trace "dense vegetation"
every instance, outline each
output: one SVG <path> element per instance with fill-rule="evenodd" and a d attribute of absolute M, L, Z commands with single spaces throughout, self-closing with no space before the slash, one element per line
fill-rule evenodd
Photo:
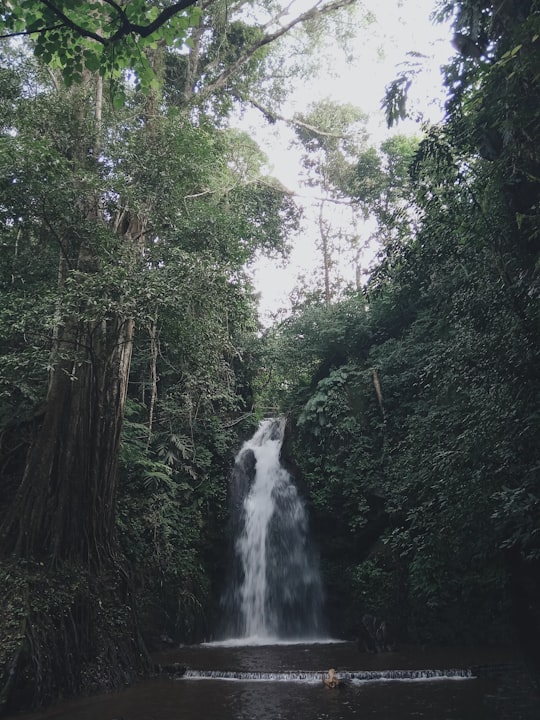
<path fill-rule="evenodd" d="M 333 172 L 335 155 L 326 152 L 325 177 L 332 179 L 334 192 L 375 217 L 384 246 L 366 289 L 349 292 L 329 307 L 322 290 L 298 306 L 293 316 L 272 331 L 267 341 L 277 369 L 272 392 L 280 393 L 292 426 L 289 451 L 309 494 L 329 590 L 329 617 L 335 618 L 335 631 L 353 634 L 364 611 L 388 618 L 402 637 L 422 641 L 498 641 L 521 636 L 534 656 L 540 640 L 539 412 L 539 282 L 538 275 L 540 188 L 538 146 L 539 16 L 537 3 L 502 3 L 447 3 L 441 12 L 455 11 L 456 46 L 462 53 L 446 71 L 448 98 L 446 123 L 428 129 L 416 148 L 397 138 L 348 162 L 348 171 Z M 404 111 L 406 82 L 401 78 L 388 90 L 387 107 L 390 120 Z M 407 159 L 408 173 L 398 172 Z"/>
<path fill-rule="evenodd" d="M 284 95 L 273 46 L 304 21 L 319 35 L 326 13 L 350 4 L 336 0 L 290 21 L 254 25 L 215 2 L 181 16 L 144 15 L 144 3 L 128 20 L 106 16 L 110 28 L 119 23 L 99 53 L 91 48 L 105 15 L 64 27 L 30 3 L 1 15 L 5 31 L 34 33 L 36 47 L 6 42 L 0 47 L 0 329 L 0 585 L 3 589 L 0 622 L 0 708 L 17 705 L 30 688 L 31 702 L 125 681 L 150 668 L 148 652 L 163 635 L 187 642 L 202 639 L 215 627 L 223 565 L 227 480 L 234 451 L 268 405 L 289 414 L 288 451 L 311 507 L 313 529 L 320 547 L 333 631 L 352 638 L 364 611 L 386 617 L 404 640 L 444 642 L 513 640 L 517 631 L 532 659 L 540 641 L 539 332 L 540 160 L 538 156 L 540 7 L 532 0 L 499 3 L 471 0 L 439 3 L 442 16 L 454 15 L 457 57 L 446 70 L 447 119 L 415 140 L 396 137 L 373 149 L 358 128 L 363 116 L 350 108 L 317 107 L 296 122 L 309 182 L 322 186 L 326 202 L 343 201 L 376 224 L 381 254 L 367 286 L 333 292 L 330 233 L 321 221 L 323 282 L 297 298 L 291 317 L 260 335 L 255 300 L 245 269 L 259 252 L 283 254 L 299 220 L 291 194 L 264 173 L 264 158 L 252 140 L 229 127 L 230 110 L 253 99 L 260 108 Z M 408 78 L 403 74 L 387 92 L 389 121 L 405 114 Z M 142 31 L 161 16 L 152 39 Z M 55 52 L 64 31 L 71 41 Z M 135 53 L 137 31 L 145 40 Z M 58 1 L 63 15 L 72 5 Z"/>

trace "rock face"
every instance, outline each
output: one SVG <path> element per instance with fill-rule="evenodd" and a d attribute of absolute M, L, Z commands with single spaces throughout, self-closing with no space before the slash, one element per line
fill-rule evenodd
<path fill-rule="evenodd" d="M 365 614 L 362 618 L 359 628 L 358 646 L 361 651 L 374 653 L 379 652 L 390 652 L 395 650 L 396 646 L 395 635 L 392 627 L 386 620 L 378 618 L 370 614 Z"/>

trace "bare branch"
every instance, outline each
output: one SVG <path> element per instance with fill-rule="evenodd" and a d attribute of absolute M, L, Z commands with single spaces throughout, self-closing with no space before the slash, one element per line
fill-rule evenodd
<path fill-rule="evenodd" d="M 269 28 L 277 24 L 284 17 L 289 14 L 290 9 L 292 8 L 296 1 L 297 0 L 291 0 L 287 6 L 280 8 L 278 12 L 265 23 L 261 28 L 266 31 Z M 322 2 L 322 0 L 318 0 L 316 7 Z"/>
<path fill-rule="evenodd" d="M 250 417 L 252 417 L 254 414 L 253 408 L 252 410 L 244 414 L 237 419 L 223 424 L 224 429 L 225 428 L 230 428 L 236 425 Z"/>
<path fill-rule="evenodd" d="M 52 30 L 61 29 L 65 25 L 63 23 L 55 25 L 42 28 L 30 31 L 28 30 L 10 33 L 0 35 L 0 39 L 5 39 L 24 36 L 27 36 L 44 33 Z"/>
<path fill-rule="evenodd" d="M 55 91 L 57 92 L 60 90 L 60 86 L 58 81 L 53 71 L 50 67 L 51 66 L 46 66 L 47 70 L 48 73 L 53 83 Z"/>

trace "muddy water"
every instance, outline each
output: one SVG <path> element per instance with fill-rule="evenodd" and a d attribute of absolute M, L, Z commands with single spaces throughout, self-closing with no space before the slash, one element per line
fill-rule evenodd
<path fill-rule="evenodd" d="M 313 645 L 279 645 L 255 647 L 222 647 L 208 646 L 184 647 L 160 655 L 155 659 L 163 665 L 179 663 L 189 668 L 192 678 L 161 677 L 147 680 L 132 688 L 119 692 L 64 702 L 42 713 L 17 716 L 21 720 L 353 720 L 538 720 L 540 712 L 518 658 L 507 650 L 452 649 L 436 650 L 407 649 L 395 653 L 372 656 L 360 653 L 352 643 Z M 318 675 L 331 667 L 348 680 L 340 690 L 327 690 Z M 459 671 L 454 677 L 418 678 L 420 670 Z M 401 679 L 382 679 L 391 670 L 401 670 Z M 199 670 L 201 675 L 224 674 L 235 679 L 197 677 Z M 380 679 L 360 680 L 355 675 L 365 676 L 365 671 L 371 671 L 371 676 Z M 251 675 L 259 676 L 263 672 L 265 679 L 246 679 Z M 404 679 L 409 672 L 417 678 Z M 472 675 L 462 678 L 459 673 Z"/>

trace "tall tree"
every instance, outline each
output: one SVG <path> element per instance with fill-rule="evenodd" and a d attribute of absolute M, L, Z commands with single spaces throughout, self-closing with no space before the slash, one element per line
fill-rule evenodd
<path fill-rule="evenodd" d="M 60 691 L 72 692 L 93 676 L 99 684 L 118 682 L 124 671 L 134 672 L 144 664 L 131 578 L 120 557 L 115 528 L 120 437 L 127 398 L 135 326 L 149 326 L 151 372 L 147 444 L 156 436 L 160 313 L 167 305 L 162 298 L 177 291 L 169 273 L 185 274 L 186 325 L 201 317 L 220 317 L 226 329 L 240 325 L 201 300 L 200 267 L 205 267 L 216 291 L 241 306 L 230 286 L 246 287 L 240 272 L 257 247 L 279 249 L 295 215 L 288 195 L 276 184 L 261 178 L 253 147 L 246 139 L 215 131 L 215 125 L 225 123 L 231 84 L 246 91 L 257 83 L 262 50 L 302 23 L 350 4 L 341 0 L 300 12 L 292 21 L 278 28 L 281 11 L 270 12 L 267 24 L 227 19 L 215 4 L 203 22 L 204 38 L 196 29 L 187 40 L 188 18 L 166 14 L 172 5 L 151 9 L 134 2 L 125 7 L 129 24 L 114 3 L 97 3 L 98 18 L 84 19 L 73 5 L 48 3 L 76 22 L 51 29 L 47 13 L 30 14 L 37 4 L 10 5 L 0 19 L 8 31 L 37 33 L 38 54 L 43 61 L 56 60 L 68 88 L 54 69 L 32 68 L 28 76 L 14 64 L 6 79 L 13 117 L 4 108 L 3 169 L 6 203 L 2 208 L 6 250 L 21 276 L 20 262 L 37 245 L 46 256 L 45 278 L 35 277 L 36 287 L 45 284 L 46 331 L 30 355 L 38 377 L 35 394 L 25 393 L 25 422 L 32 445 L 23 461 L 17 443 L 8 442 L 9 468 L 8 498 L 3 498 L 3 579 L 10 592 L 5 619 L 9 641 L 2 649 L 1 664 L 5 670 L 2 703 L 21 692 L 26 677 L 37 699 L 48 699 Z M 231 380 L 230 368 L 238 359 L 227 331 L 213 336 L 230 347 L 228 351 L 213 346 L 209 323 L 205 342 L 226 386 Z M 180 95 L 174 93 L 170 68 L 193 63 Z M 112 20 L 113 32 L 106 43 L 95 37 L 105 20 Z M 163 95 L 154 81 L 168 70 L 168 89 Z M 188 381 L 180 394 L 188 405 L 196 393 Z M 26 321 L 19 325 L 18 342 L 27 351 Z M 165 45 L 173 34 L 181 46 L 166 52 Z M 121 75 L 126 68 L 134 69 L 135 85 Z M 73 656 L 68 675 L 61 672 L 67 655 Z M 59 258 L 53 271 L 52 248 L 56 246 Z M 221 113 L 204 114 L 211 105 Z M 24 294 L 19 283 L 12 296 Z M 196 375 L 197 362 L 186 366 Z M 33 334 L 39 317 L 32 315 Z M 71 42 L 59 43 L 66 32 Z M 209 371 L 198 387 L 214 375 Z M 193 44 L 193 57 L 184 53 Z M 40 408 L 29 408 L 39 398 Z"/>
<path fill-rule="evenodd" d="M 298 115 L 294 120 L 294 129 L 303 154 L 304 181 L 306 185 L 315 189 L 319 196 L 316 200 L 318 219 L 318 245 L 321 255 L 324 284 L 324 301 L 328 308 L 333 300 L 335 282 L 332 277 L 336 264 L 336 255 L 340 245 L 354 244 L 357 239 L 356 232 L 347 233 L 343 227 L 337 227 L 335 205 L 347 202 L 346 193 L 344 187 L 351 170 L 352 159 L 359 151 L 368 136 L 365 127 L 366 117 L 359 109 L 349 105 L 339 105 L 327 100 L 314 105 L 304 114 Z M 351 216 L 347 219 L 352 224 L 355 218 Z"/>

